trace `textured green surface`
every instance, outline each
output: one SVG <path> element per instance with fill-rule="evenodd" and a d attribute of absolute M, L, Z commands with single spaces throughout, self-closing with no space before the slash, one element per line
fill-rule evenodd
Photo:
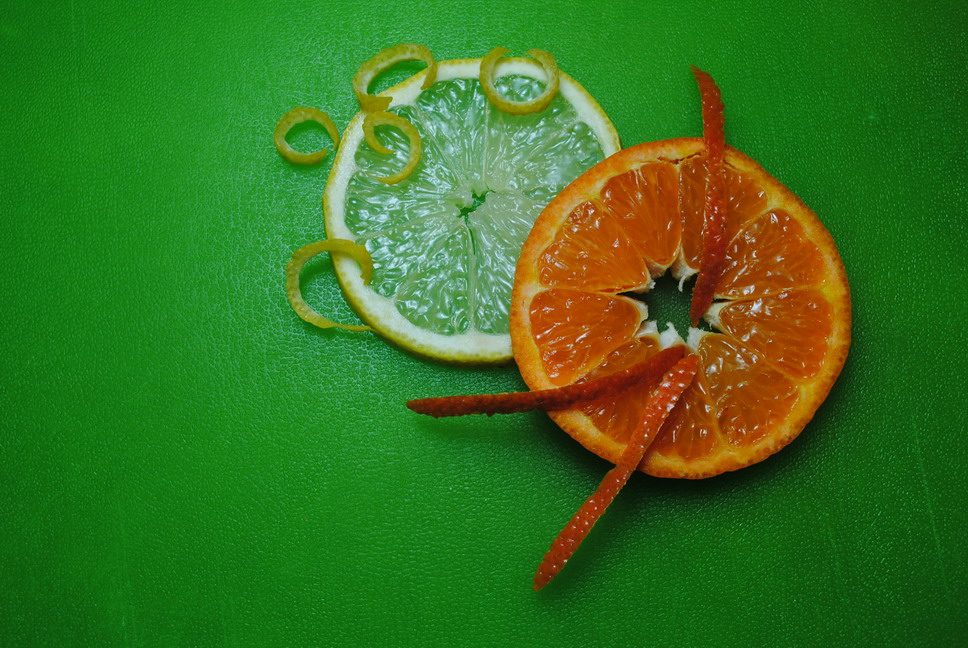
<path fill-rule="evenodd" d="M 633 3 L 420 3 L 409 1 L 359 7 L 356 3 L 183 3 L 182 8 L 132 9 L 132 3 L 20 3 L 0 16 L 0 209 L 0 644 L 65 646 L 556 645 L 955 645 L 967 633 L 965 333 L 965 10 L 962 3 L 787 4 Z M 697 484 L 635 477 L 560 579 L 536 596 L 529 577 L 552 537 L 608 468 L 538 414 L 441 422 L 411 416 L 401 403 L 412 396 L 520 387 L 514 368 L 471 370 L 436 366 L 412 358 L 370 336 L 312 330 L 295 317 L 282 295 L 282 267 L 293 248 L 322 237 L 319 201 L 328 169 L 287 166 L 270 144 L 274 122 L 295 104 L 318 105 L 344 125 L 355 111 L 349 80 L 360 61 L 399 40 L 424 42 L 441 58 L 482 55 L 495 45 L 546 48 L 600 100 L 627 144 L 700 132 L 698 97 L 687 65 L 696 63 L 716 75 L 728 104 L 728 140 L 763 164 L 814 208 L 838 241 L 854 291 L 855 343 L 843 375 L 815 420 L 793 445 L 761 465 Z M 349 319 L 327 261 L 306 273 L 308 298 L 327 312 Z"/>

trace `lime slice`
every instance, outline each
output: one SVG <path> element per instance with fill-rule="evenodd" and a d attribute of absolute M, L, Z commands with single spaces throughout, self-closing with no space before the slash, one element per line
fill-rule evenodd
<path fill-rule="evenodd" d="M 515 265 L 523 243 L 542 208 L 573 179 L 621 147 L 613 125 L 592 97 L 576 82 L 561 72 L 559 93 L 543 112 L 514 116 L 495 109 L 486 98 L 478 80 L 480 59 L 439 62 L 436 82 L 424 91 L 420 88 L 423 72 L 381 94 L 393 98 L 389 111 L 411 121 L 421 136 L 424 151 L 413 174 L 393 186 L 379 181 L 405 166 L 408 155 L 408 140 L 398 129 L 378 127 L 376 133 L 393 155 L 381 155 L 363 141 L 361 113 L 348 125 L 323 198 L 327 236 L 355 241 L 370 251 L 374 264 L 372 283 L 364 286 L 357 263 L 346 257 L 335 257 L 334 266 L 347 299 L 367 324 L 398 345 L 424 356 L 455 362 L 498 362 L 510 359 L 509 308 Z M 529 59 L 508 58 L 498 65 L 496 87 L 504 98 L 527 101 L 543 92 L 545 75 L 541 67 Z"/>

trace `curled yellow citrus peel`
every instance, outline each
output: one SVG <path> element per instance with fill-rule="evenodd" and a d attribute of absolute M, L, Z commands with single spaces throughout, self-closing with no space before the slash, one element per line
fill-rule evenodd
<path fill-rule="evenodd" d="M 419 133 L 412 123 L 402 117 L 392 113 L 382 111 L 367 114 L 363 122 L 363 130 L 366 141 L 371 148 L 380 153 L 387 155 L 395 152 L 387 148 L 378 140 L 375 131 L 376 126 L 387 125 L 400 129 L 409 139 L 409 151 L 407 163 L 396 173 L 386 177 L 378 178 L 381 182 L 388 184 L 396 184 L 409 176 L 418 164 L 422 151 L 422 143 Z"/>
<path fill-rule="evenodd" d="M 520 115 L 543 111 L 547 107 L 559 90 L 559 70 L 554 56 L 546 51 L 538 49 L 529 50 L 526 55 L 532 58 L 540 64 L 547 76 L 546 88 L 539 96 L 527 101 L 516 101 L 507 99 L 501 96 L 494 84 L 497 63 L 503 57 L 511 52 L 505 47 L 496 47 L 487 54 L 481 62 L 479 78 L 484 92 L 491 104 L 503 112 L 514 115 Z"/>
<path fill-rule="evenodd" d="M 354 76 L 352 85 L 361 107 L 366 112 L 374 112 L 385 111 L 391 103 L 391 98 L 368 94 L 368 87 L 375 77 L 399 62 L 414 60 L 423 61 L 428 65 L 425 78 L 421 87 L 425 89 L 433 83 L 436 77 L 437 65 L 429 49 L 422 45 L 411 43 L 402 43 L 395 46 L 382 50 L 367 61 L 360 67 Z"/>
<path fill-rule="evenodd" d="M 334 146 L 338 147 L 340 140 L 340 134 L 334 122 L 325 112 L 312 107 L 296 107 L 285 114 L 277 124 L 274 133 L 274 143 L 281 156 L 293 164 L 310 165 L 318 163 L 325 157 L 330 148 L 311 153 L 301 153 L 292 148 L 285 138 L 291 128 L 298 124 L 308 121 L 314 121 L 323 126 L 333 141 Z"/>
<path fill-rule="evenodd" d="M 373 261 L 366 248 L 352 241 L 341 239 L 327 239 L 303 246 L 294 252 L 286 267 L 286 294 L 291 305 L 301 319 L 320 328 L 339 328 L 352 331 L 371 331 L 371 327 L 337 323 L 323 316 L 306 303 L 302 296 L 299 283 L 299 276 L 306 262 L 320 253 L 326 251 L 348 255 L 361 266 L 361 274 L 364 284 L 370 284 L 373 272 Z"/>

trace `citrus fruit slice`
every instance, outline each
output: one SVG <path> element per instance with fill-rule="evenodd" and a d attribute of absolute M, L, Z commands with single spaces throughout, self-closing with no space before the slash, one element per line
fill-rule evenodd
<path fill-rule="evenodd" d="M 700 358 L 700 370 L 665 424 L 639 469 L 658 477 L 702 478 L 743 467 L 766 458 L 796 437 L 825 398 L 844 364 L 850 340 L 850 296 L 844 268 L 831 236 L 811 210 L 753 160 L 731 147 L 725 151 L 726 215 L 726 253 L 711 306 L 703 315 L 714 331 L 691 329 L 685 341 L 671 328 L 660 334 L 656 323 L 647 321 L 647 293 L 655 278 L 669 271 L 682 280 L 699 269 L 706 181 L 703 140 L 682 138 L 633 146 L 601 162 L 572 183 L 544 209 L 524 245 L 517 267 L 511 310 L 511 333 L 516 361 L 530 389 L 548 389 L 619 371 L 669 346 L 683 343 Z M 649 392 L 634 387 L 616 396 L 549 415 L 586 448 L 614 463 L 619 461 L 645 406 Z"/>
<path fill-rule="evenodd" d="M 487 100 L 479 80 L 481 59 L 438 62 L 435 83 L 423 89 L 425 70 L 380 95 L 392 98 L 388 111 L 409 121 L 418 130 L 423 149 L 416 167 L 407 178 L 392 186 L 380 181 L 398 172 L 409 158 L 408 139 L 397 129 L 379 125 L 375 132 L 393 155 L 380 154 L 366 143 L 362 127 L 365 115 L 359 113 L 346 128 L 324 195 L 325 225 L 329 237 L 351 240 L 365 247 L 373 257 L 374 269 L 370 285 L 361 280 L 359 267 L 348 257 L 334 257 L 334 266 L 345 296 L 364 321 L 383 336 L 409 350 L 433 358 L 457 362 L 498 362 L 510 359 L 509 310 L 515 264 L 522 245 L 541 209 L 577 176 L 619 149 L 618 137 L 609 119 L 591 96 L 567 74 L 559 74 L 559 91 L 544 111 L 516 116 L 499 111 Z M 501 96 L 514 101 L 527 101 L 542 94 L 547 76 L 541 64 L 525 58 L 503 58 L 496 64 L 495 85 Z"/>

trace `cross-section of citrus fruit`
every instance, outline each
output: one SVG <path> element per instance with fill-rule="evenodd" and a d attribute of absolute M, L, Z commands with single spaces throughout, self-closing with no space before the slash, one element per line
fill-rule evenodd
<path fill-rule="evenodd" d="M 382 94 L 393 99 L 388 111 L 406 119 L 418 130 L 423 149 L 418 164 L 409 177 L 393 185 L 379 181 L 401 170 L 408 157 L 408 139 L 398 130 L 384 126 L 375 131 L 392 156 L 375 152 L 365 141 L 362 126 L 364 114 L 357 115 L 347 127 L 323 197 L 327 236 L 355 241 L 368 249 L 375 265 L 371 284 L 363 284 L 358 266 L 349 258 L 334 258 L 336 272 L 348 300 L 364 321 L 380 334 L 403 347 L 426 356 L 456 362 L 497 362 L 510 359 L 509 310 L 515 263 L 532 224 L 545 205 L 577 176 L 620 148 L 614 128 L 594 99 L 574 80 L 560 72 L 559 92 L 543 111 L 516 116 L 499 111 L 487 99 L 479 82 L 480 59 L 439 62 L 434 84 L 422 89 L 424 71 Z M 531 59 L 506 58 L 497 65 L 495 85 L 503 98 L 524 102 L 543 93 L 546 71 Z"/>
<path fill-rule="evenodd" d="M 679 279 L 695 274 L 700 259 L 705 183 L 703 144 L 701 139 L 682 138 L 630 147 L 600 163 L 573 182 L 543 210 L 525 244 L 517 266 L 511 310 L 511 331 L 515 359 L 530 389 L 547 389 L 618 371 L 672 345 L 684 344 L 700 358 L 700 369 L 639 468 L 654 476 L 702 478 L 743 467 L 766 458 L 796 437 L 825 398 L 844 364 L 850 340 L 850 296 L 843 265 L 831 236 L 811 210 L 753 160 L 731 148 L 725 154 L 727 251 L 713 304 L 704 316 L 715 331 L 691 329 L 685 341 L 672 329 L 660 334 L 656 323 L 647 321 L 647 292 L 655 278 L 669 270 Z M 549 415 L 586 448 L 617 463 L 647 402 L 648 391 L 632 389 L 620 395 Z"/>

